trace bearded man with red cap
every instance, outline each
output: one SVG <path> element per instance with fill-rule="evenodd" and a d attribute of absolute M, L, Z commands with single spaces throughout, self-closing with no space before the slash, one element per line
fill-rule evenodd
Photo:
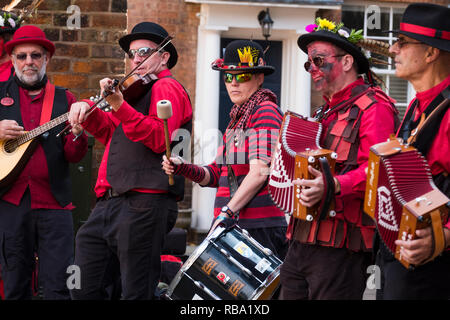
<path fill-rule="evenodd" d="M 73 261 L 73 231 L 70 175 L 69 174 L 69 162 L 75 163 L 81 160 L 87 151 L 87 137 L 80 126 L 74 126 L 69 134 L 57 137 L 65 123 L 44 130 L 42 125 L 59 116 L 68 112 L 69 106 L 77 100 L 68 90 L 51 84 L 46 75 L 46 67 L 55 51 L 55 45 L 47 39 L 43 31 L 35 26 L 27 25 L 19 28 L 5 47 L 14 67 L 14 74 L 10 80 L 0 83 L 0 140 L 9 140 L 16 141 L 26 133 L 40 126 L 39 132 L 17 164 L 0 182 L 0 261 L 6 299 L 30 299 L 34 255 L 36 251 L 39 258 L 39 275 L 45 299 L 69 299 L 70 295 L 66 285 L 67 268 Z M 8 152 L 20 152 L 21 144 Z"/>
<path fill-rule="evenodd" d="M 396 76 L 409 81 L 416 91 L 416 95 L 409 105 L 397 135 L 405 141 L 410 138 L 414 129 L 421 128 L 415 135 L 415 140 L 411 143 L 427 160 L 436 187 L 450 199 L 450 109 L 450 8 L 428 3 L 416 3 L 407 7 L 402 18 L 399 30 L 391 31 L 397 34 L 398 39 L 389 50 L 395 55 Z M 434 235 L 431 227 L 416 230 L 415 239 L 406 241 L 397 239 L 396 244 L 401 247 L 401 256 L 416 267 L 412 269 L 406 269 L 393 256 L 383 244 L 379 245 L 377 264 L 381 270 L 381 287 L 377 292 L 377 299 L 421 299 L 450 299 L 450 221 L 444 221 L 441 235 Z M 433 252 L 435 244 L 434 238 L 444 238 L 441 254 Z M 419 125 L 423 117 L 425 124 Z"/>

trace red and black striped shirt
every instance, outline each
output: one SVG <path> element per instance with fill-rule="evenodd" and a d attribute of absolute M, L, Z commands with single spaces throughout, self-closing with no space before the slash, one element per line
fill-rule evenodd
<path fill-rule="evenodd" d="M 273 150 L 276 144 L 283 116 L 280 108 L 275 104 L 269 101 L 265 101 L 255 107 L 253 112 L 248 121 L 245 131 L 239 131 L 232 128 L 227 130 L 223 138 L 223 143 L 218 149 L 218 153 L 214 162 L 206 167 L 210 174 L 211 179 L 207 187 L 218 187 L 216 195 L 214 214 L 215 217 L 220 214 L 221 208 L 230 201 L 230 190 L 227 178 L 228 172 L 227 164 L 231 164 L 239 186 L 248 173 L 250 168 L 249 164 L 250 160 L 258 159 L 268 164 L 267 173 L 268 178 L 270 164 Z M 245 207 L 240 210 L 239 221 L 239 225 L 243 228 L 253 228 L 274 227 L 287 226 L 284 213 L 277 208 L 272 201 L 269 195 L 266 181 L 266 183 L 257 194 Z"/>

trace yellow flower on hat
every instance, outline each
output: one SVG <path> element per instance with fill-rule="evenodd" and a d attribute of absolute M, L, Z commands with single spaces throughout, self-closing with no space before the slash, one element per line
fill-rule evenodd
<path fill-rule="evenodd" d="M 322 29 L 328 29 L 329 31 L 333 31 L 336 27 L 336 25 L 332 22 L 326 19 L 319 19 L 319 28 Z"/>
<path fill-rule="evenodd" d="M 254 63 L 254 57 L 257 57 L 259 53 L 259 50 L 252 48 L 249 46 L 248 46 L 241 49 L 237 49 L 239 56 L 240 62 L 242 63 L 246 63 L 251 67 L 253 67 Z"/>

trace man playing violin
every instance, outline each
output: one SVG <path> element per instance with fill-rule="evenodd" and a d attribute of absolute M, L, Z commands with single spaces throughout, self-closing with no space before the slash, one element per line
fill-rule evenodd
<path fill-rule="evenodd" d="M 39 282 L 43 289 L 44 299 L 69 299 L 70 295 L 66 285 L 67 268 L 73 261 L 73 229 L 70 176 L 69 169 L 69 162 L 75 163 L 80 161 L 87 152 L 87 137 L 80 126 L 75 125 L 70 133 L 64 136 L 56 136 L 61 128 L 56 127 L 47 131 L 32 141 L 37 145 L 28 160 L 23 154 L 24 167 L 17 165 L 13 170 L 20 172 L 14 179 L 2 181 L 0 189 L 0 259 L 6 299 L 31 299 L 31 284 L 36 252 L 39 258 Z M 9 140 L 18 138 L 57 117 L 68 112 L 69 106 L 76 101 L 74 95 L 64 88 L 56 87 L 49 82 L 46 75 L 46 67 L 55 51 L 55 46 L 38 27 L 27 25 L 18 29 L 11 40 L 4 46 L 13 64 L 15 73 L 12 78 L 0 84 L 0 140 Z"/>
<path fill-rule="evenodd" d="M 107 299 L 104 289 L 111 281 L 112 275 L 121 273 L 122 299 L 152 299 L 160 276 L 160 256 L 166 232 L 170 229 L 174 221 L 168 227 L 168 219 L 176 220 L 176 215 L 169 214 L 169 210 L 176 212 L 176 197 L 182 196 L 182 192 L 175 192 L 169 187 L 167 175 L 161 170 L 161 159 L 165 150 L 164 127 L 163 121 L 157 117 L 156 105 L 159 100 L 170 100 L 173 108 L 172 117 L 168 119 L 169 135 L 182 127 L 190 131 L 192 116 L 192 109 L 188 95 L 182 85 L 173 78 L 170 70 L 177 63 L 178 53 L 170 41 L 163 49 L 158 51 L 160 44 L 166 41 L 168 35 L 165 29 L 159 25 L 151 22 L 143 22 L 136 25 L 130 33 L 119 40 L 120 46 L 128 55 L 131 68 L 140 76 L 156 75 L 157 80 L 151 83 L 141 96 L 130 96 L 113 87 L 113 79 L 105 78 L 100 81 L 102 93 L 107 92 L 106 99 L 113 111 L 108 114 L 96 108 L 88 117 L 89 104 L 85 102 L 76 103 L 72 106 L 69 120 L 72 125 L 80 124 L 106 147 L 100 166 L 95 191 L 98 201 L 87 221 L 80 229 L 76 237 L 75 262 L 81 269 L 81 288 L 71 290 L 73 299 Z"/>

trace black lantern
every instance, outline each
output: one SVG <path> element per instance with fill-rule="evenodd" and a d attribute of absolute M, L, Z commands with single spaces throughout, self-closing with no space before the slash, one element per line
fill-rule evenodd
<path fill-rule="evenodd" d="M 266 11 L 260 11 L 258 15 L 258 19 L 262 29 L 262 33 L 266 40 L 267 42 L 268 40 L 268 39 L 271 35 L 272 27 L 274 22 L 271 18 L 269 12 L 269 8 L 267 8 Z"/>

